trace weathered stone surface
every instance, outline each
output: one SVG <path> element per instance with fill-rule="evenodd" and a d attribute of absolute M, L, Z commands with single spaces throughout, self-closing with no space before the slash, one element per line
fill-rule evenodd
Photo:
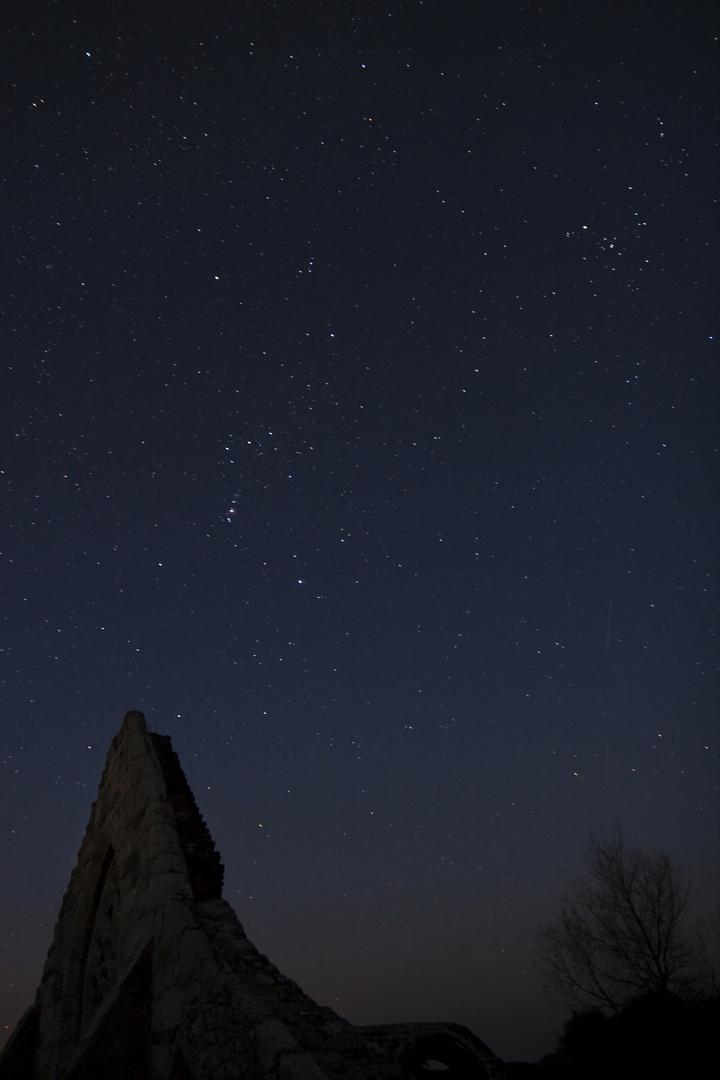
<path fill-rule="evenodd" d="M 332 1077 L 348 1080 L 399 1080 L 426 1075 L 424 1063 L 433 1058 L 450 1066 L 449 1077 L 482 1078 L 498 1076 L 500 1064 L 473 1034 L 456 1025 L 404 1025 L 360 1030 L 308 997 L 251 944 L 231 907 L 222 898 L 223 866 L 168 738 L 148 732 L 142 713 L 130 712 L 112 743 L 90 819 L 61 909 L 37 996 L 0 1057 L 0 1080 L 250 1080 L 321 1080 Z"/>

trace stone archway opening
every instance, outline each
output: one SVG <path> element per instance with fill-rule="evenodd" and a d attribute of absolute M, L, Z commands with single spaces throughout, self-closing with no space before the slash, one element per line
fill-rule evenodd
<path fill-rule="evenodd" d="M 455 1040 L 443 1034 L 439 1033 L 421 1038 L 402 1055 L 400 1062 L 415 1080 L 437 1077 L 437 1080 L 487 1080 L 487 1072 L 475 1055 L 469 1052 Z"/>

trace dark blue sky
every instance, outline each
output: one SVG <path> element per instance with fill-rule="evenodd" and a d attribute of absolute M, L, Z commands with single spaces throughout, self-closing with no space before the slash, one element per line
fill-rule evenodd
<path fill-rule="evenodd" d="M 3 20 L 0 292 L 3 581 L 0 1028 L 10 1028 L 32 999 L 111 739 L 128 709 L 142 709 L 151 728 L 169 734 L 227 867 L 225 892 L 254 942 L 311 995 L 356 1022 L 444 1019 L 466 1023 L 503 1058 L 537 1057 L 550 1048 L 563 1021 L 533 974 L 532 936 L 579 871 L 590 834 L 620 822 L 632 845 L 666 848 L 693 881 L 705 912 L 718 896 L 716 215 L 717 142 L 713 4 L 633 4 L 407 3 L 86 3 L 71 1 L 20 6 Z"/>

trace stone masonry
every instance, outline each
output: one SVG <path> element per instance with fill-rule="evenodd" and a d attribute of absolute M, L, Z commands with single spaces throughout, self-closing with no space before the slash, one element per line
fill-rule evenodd
<path fill-rule="evenodd" d="M 0 1057 L 0 1080 L 330 1080 L 401 1080 L 428 1075 L 429 1061 L 443 1063 L 447 1079 L 487 1080 L 501 1076 L 501 1064 L 469 1029 L 450 1024 L 411 1024 L 358 1028 L 313 1001 L 251 944 L 231 907 L 222 898 L 223 866 L 168 738 L 148 731 L 142 713 L 129 712 L 111 746 L 97 797 L 61 909 L 34 1006 L 23 1017 Z"/>

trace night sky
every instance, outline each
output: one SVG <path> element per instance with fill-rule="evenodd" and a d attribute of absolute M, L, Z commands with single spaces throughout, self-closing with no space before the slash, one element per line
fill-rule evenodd
<path fill-rule="evenodd" d="M 716 240 L 715 9 L 712 3 L 439 2 L 43 0 L 6 5 L 0 28 L 0 274 L 2 639 L 0 713 L 0 1030 L 4 1036 L 32 1001 L 112 737 L 130 708 L 144 711 L 150 729 L 169 734 L 226 866 L 225 893 L 253 942 L 313 997 L 356 1023 L 435 1019 L 466 1023 L 502 1057 L 535 1059 L 551 1048 L 568 1012 L 552 1008 L 533 970 L 533 935 L 579 872 L 590 835 L 620 822 L 631 845 L 666 849 L 695 885 L 700 910 L 710 912 L 720 893 L 718 765 Z"/>

